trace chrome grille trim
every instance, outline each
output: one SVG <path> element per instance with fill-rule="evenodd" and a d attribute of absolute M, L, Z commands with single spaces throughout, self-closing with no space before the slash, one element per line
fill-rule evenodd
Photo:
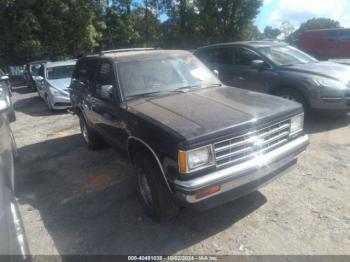
<path fill-rule="evenodd" d="M 214 143 L 214 149 L 215 153 L 216 165 L 218 167 L 240 163 L 256 156 L 272 150 L 274 148 L 287 142 L 288 141 L 290 124 L 290 119 L 285 120 L 257 130 L 248 132 L 244 135 L 238 136 L 228 139 L 227 139 Z"/>

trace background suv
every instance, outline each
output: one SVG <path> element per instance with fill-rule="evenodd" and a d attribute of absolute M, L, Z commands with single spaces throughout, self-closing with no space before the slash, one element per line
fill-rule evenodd
<path fill-rule="evenodd" d="M 226 85 L 247 89 L 254 91 L 268 93 L 283 97 L 300 103 L 307 109 L 345 111 L 350 111 L 350 66 L 327 62 L 321 62 L 305 53 L 284 43 L 264 41 L 258 41 L 256 42 L 238 42 L 212 45 L 195 50 L 194 54 L 213 70 L 217 70 L 220 78 Z"/>

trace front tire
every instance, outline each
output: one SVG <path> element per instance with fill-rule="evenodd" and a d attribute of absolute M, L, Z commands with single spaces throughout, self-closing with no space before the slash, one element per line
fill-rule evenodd
<path fill-rule="evenodd" d="M 157 163 L 152 155 L 146 150 L 141 151 L 137 152 L 134 158 L 134 162 L 137 170 L 137 188 L 138 194 L 146 214 L 150 217 L 155 221 L 159 223 L 170 221 L 174 219 L 178 213 L 179 208 L 174 195 L 170 191 L 165 182 L 160 169 Z"/>
<path fill-rule="evenodd" d="M 88 148 L 92 150 L 96 150 L 102 148 L 104 144 L 104 143 L 100 136 L 90 127 L 88 125 L 86 122 L 85 118 L 83 116 L 79 116 L 80 122 L 80 126 L 82 135 L 85 142 Z"/>
<path fill-rule="evenodd" d="M 302 94 L 297 90 L 296 90 L 289 88 L 282 88 L 284 89 L 277 90 L 274 94 L 280 97 L 284 98 L 288 100 L 294 101 L 299 103 L 303 106 L 304 110 L 304 111 L 308 111 L 308 105 L 306 100 Z"/>

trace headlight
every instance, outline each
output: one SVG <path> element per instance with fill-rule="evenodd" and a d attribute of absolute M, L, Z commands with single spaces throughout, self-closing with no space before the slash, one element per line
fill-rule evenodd
<path fill-rule="evenodd" d="M 290 125 L 290 136 L 294 135 L 303 131 L 304 121 L 304 114 L 300 114 L 300 115 L 295 116 L 291 118 Z"/>
<path fill-rule="evenodd" d="M 189 173 L 189 172 L 205 168 L 214 164 L 214 160 L 213 149 L 211 145 L 192 150 L 188 151 L 179 151 L 178 157 L 179 171 L 182 173 Z"/>
<path fill-rule="evenodd" d="M 315 78 L 310 79 L 310 82 L 314 85 L 318 86 L 319 87 L 333 88 L 338 89 L 342 89 L 346 88 L 346 84 L 343 84 L 342 81 L 338 81 L 336 80 L 319 77 L 315 77 Z"/>
<path fill-rule="evenodd" d="M 53 96 L 66 96 L 68 95 L 63 92 L 51 86 L 49 86 L 49 90 Z"/>

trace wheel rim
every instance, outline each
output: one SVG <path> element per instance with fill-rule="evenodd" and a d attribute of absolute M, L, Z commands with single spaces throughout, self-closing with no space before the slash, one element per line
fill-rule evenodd
<path fill-rule="evenodd" d="M 84 121 L 81 121 L 81 129 L 83 137 L 87 144 L 88 142 L 89 144 L 89 140 L 88 133 L 86 125 Z"/>
<path fill-rule="evenodd" d="M 292 96 L 287 94 L 286 95 L 282 95 L 282 97 L 288 100 L 295 101 L 296 103 L 296 99 Z"/>
<path fill-rule="evenodd" d="M 139 189 L 141 196 L 148 207 L 152 208 L 153 204 L 153 201 L 151 191 L 147 178 L 142 169 L 140 169 L 139 172 L 138 179 L 138 183 Z"/>

